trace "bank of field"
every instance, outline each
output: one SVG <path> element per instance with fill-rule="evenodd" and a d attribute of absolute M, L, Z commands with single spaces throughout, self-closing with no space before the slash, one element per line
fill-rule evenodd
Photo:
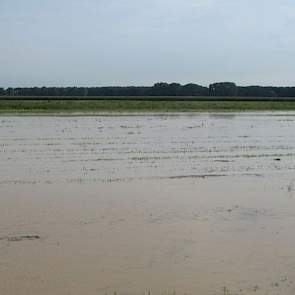
<path fill-rule="evenodd" d="M 131 111 L 138 112 L 181 112 L 204 111 L 245 111 L 295 110 L 295 99 L 283 99 L 275 100 L 271 99 L 253 98 L 245 100 L 234 98 L 220 98 L 198 98 L 198 100 L 190 98 L 128 98 L 113 98 L 84 99 L 66 98 L 56 98 L 52 99 L 48 98 L 9 98 L 0 100 L 0 112 L 4 113 L 17 112 L 127 112 Z"/>

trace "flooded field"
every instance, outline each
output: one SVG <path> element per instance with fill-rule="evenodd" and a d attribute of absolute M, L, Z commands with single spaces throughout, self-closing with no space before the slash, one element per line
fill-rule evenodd
<path fill-rule="evenodd" d="M 291 112 L 259 113 L 176 114 L 164 115 L 46 116 L 0 116 L 0 294 L 44 294 L 48 295 L 113 294 L 202 294 L 206 295 L 233 294 L 295 294 L 295 113 Z"/>

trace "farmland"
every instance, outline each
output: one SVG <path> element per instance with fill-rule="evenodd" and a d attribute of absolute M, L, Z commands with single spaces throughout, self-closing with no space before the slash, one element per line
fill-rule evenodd
<path fill-rule="evenodd" d="M 260 98 L 215 97 L 86 97 L 0 97 L 0 112 L 5 113 L 17 113 L 22 112 L 26 113 L 35 112 L 41 113 L 60 112 L 143 112 L 181 112 L 226 111 L 254 111 L 291 110 L 295 110 L 295 98 Z"/>
<path fill-rule="evenodd" d="M 276 294 L 293 295 L 295 286 L 294 266 L 295 190 L 294 170 L 295 166 L 295 112 L 160 113 L 83 115 L 28 115 L 1 114 L 0 119 L 0 278 L 0 294 L 90 295 L 159 294 L 183 295 Z"/>

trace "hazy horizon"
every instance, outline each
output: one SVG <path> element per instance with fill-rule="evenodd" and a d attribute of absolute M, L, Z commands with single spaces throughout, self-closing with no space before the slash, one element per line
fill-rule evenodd
<path fill-rule="evenodd" d="M 157 82 L 175 82 L 183 84 L 194 83 L 206 86 L 214 82 L 232 81 L 241 86 L 248 85 L 275 86 L 295 86 L 294 67 L 295 38 L 293 32 L 295 21 L 295 2 L 290 0 L 275 1 L 233 0 L 148 0 L 135 1 L 129 0 L 83 0 L 42 1 L 32 0 L 1 0 L 0 5 L 0 32 L 3 37 L 0 47 L 0 87 L 29 87 L 54 86 L 58 87 L 133 86 L 150 86 Z"/>

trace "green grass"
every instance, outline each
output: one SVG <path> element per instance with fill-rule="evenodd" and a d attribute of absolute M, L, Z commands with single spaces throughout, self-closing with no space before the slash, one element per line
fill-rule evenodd
<path fill-rule="evenodd" d="M 123 100 L 61 100 L 28 100 L 24 99 L 18 100 L 0 100 L 0 112 L 4 113 L 35 112 L 45 112 L 43 113 L 58 112 L 183 112 L 230 111 L 260 111 L 291 110 L 295 110 L 295 101 L 175 101 L 171 101 Z"/>
<path fill-rule="evenodd" d="M 100 101 L 104 100 L 133 101 L 165 101 L 169 102 L 174 101 L 227 101 L 256 101 L 269 101 L 290 102 L 295 101 L 295 97 L 247 97 L 215 96 L 86 96 L 88 97 L 82 96 L 0 96 L 0 100 L 44 100 L 68 100 L 66 101 L 75 100 L 73 101 L 81 100 L 85 100 Z"/>

